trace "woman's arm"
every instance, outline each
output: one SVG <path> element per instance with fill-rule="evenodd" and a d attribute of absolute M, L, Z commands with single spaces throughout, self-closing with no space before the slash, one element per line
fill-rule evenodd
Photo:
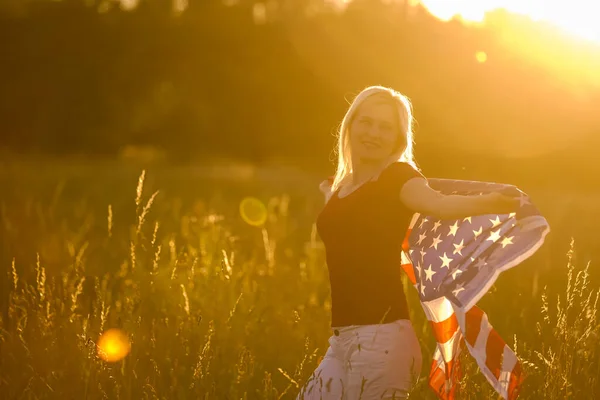
<path fill-rule="evenodd" d="M 493 193 L 481 195 L 445 195 L 432 189 L 424 178 L 414 178 L 407 181 L 401 189 L 400 198 L 404 205 L 415 212 L 436 216 L 442 219 L 458 219 L 470 216 L 489 214 L 505 214 L 517 211 L 520 203 L 518 198 L 508 196 L 497 193 Z"/>

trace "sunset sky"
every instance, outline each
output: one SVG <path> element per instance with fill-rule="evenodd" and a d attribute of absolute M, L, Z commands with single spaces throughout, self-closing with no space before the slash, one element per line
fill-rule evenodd
<path fill-rule="evenodd" d="M 582 38 L 592 40 L 600 43 L 600 25 L 597 21 L 597 3 L 587 0 L 556 1 L 540 0 L 462 0 L 458 1 L 444 0 L 419 0 L 435 16 L 444 20 L 450 19 L 456 15 L 460 15 L 466 21 L 478 22 L 483 21 L 486 11 L 502 8 L 512 12 L 530 16 L 533 20 L 550 22 L 567 32 L 574 34 Z"/>

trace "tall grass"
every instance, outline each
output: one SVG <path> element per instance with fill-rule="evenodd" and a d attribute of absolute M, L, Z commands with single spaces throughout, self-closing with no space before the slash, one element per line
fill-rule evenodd
<path fill-rule="evenodd" d="M 291 399 L 317 365 L 327 346 L 330 303 L 324 254 L 307 204 L 285 195 L 264 196 L 268 212 L 266 224 L 258 228 L 242 222 L 237 207 L 242 195 L 234 194 L 184 200 L 150 188 L 144 171 L 128 192 L 109 191 L 115 198 L 104 203 L 96 197 L 69 198 L 57 189 L 52 196 L 2 200 L 2 259 L 5 265 L 0 330 L 0 392 L 5 399 L 194 399 Z M 527 374 L 522 399 L 588 399 L 600 397 L 599 325 L 597 315 L 599 289 L 590 283 L 590 264 L 577 265 L 573 240 L 564 266 L 539 279 L 547 283 L 541 294 L 517 298 L 517 292 L 491 291 L 485 309 L 492 323 L 517 351 Z M 109 364 L 98 357 L 97 340 L 109 328 L 120 328 L 131 339 L 131 353 L 121 361 Z M 415 398 L 434 399 L 425 382 L 434 340 L 411 292 L 413 321 L 421 338 L 425 361 L 422 377 L 413 394 Z M 469 399 L 496 398 L 468 357 L 463 396 Z"/>

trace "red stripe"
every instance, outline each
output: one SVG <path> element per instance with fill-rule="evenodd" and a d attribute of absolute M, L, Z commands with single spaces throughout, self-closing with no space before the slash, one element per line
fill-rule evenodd
<path fill-rule="evenodd" d="M 486 345 L 486 365 L 497 379 L 499 378 L 502 368 L 503 353 L 505 345 L 505 343 L 498 333 L 498 332 L 493 329 L 491 329 L 489 333 L 488 338 Z"/>
<path fill-rule="evenodd" d="M 439 398 L 445 400 L 449 399 L 446 394 L 446 376 L 443 369 L 437 366 L 437 362 L 433 361 L 429 379 L 429 385 L 432 390 L 437 394 Z"/>
<path fill-rule="evenodd" d="M 511 373 L 510 378 L 508 390 L 508 400 L 512 400 L 517 398 L 519 394 L 521 384 L 524 380 L 524 376 L 519 362 L 517 362 L 514 367 Z"/>
<path fill-rule="evenodd" d="M 472 347 L 474 347 L 481 328 L 481 324 L 482 318 L 484 314 L 482 310 L 477 306 L 473 306 L 472 308 L 468 310 L 465 316 L 465 320 L 466 330 L 465 334 L 466 340 Z"/>
<path fill-rule="evenodd" d="M 416 278 L 412 264 L 408 263 L 409 264 L 402 264 L 402 267 L 404 271 L 407 275 L 409 279 L 410 282 L 414 285 L 416 282 Z"/>
<path fill-rule="evenodd" d="M 402 245 L 402 250 L 404 250 L 408 255 L 409 248 L 410 250 L 409 239 L 412 229 L 408 229 L 405 235 Z"/>
<path fill-rule="evenodd" d="M 454 312 L 450 317 L 443 321 L 439 322 L 430 321 L 433 329 L 436 340 L 440 343 L 445 343 L 453 337 L 456 332 L 459 328 L 458 321 Z"/>

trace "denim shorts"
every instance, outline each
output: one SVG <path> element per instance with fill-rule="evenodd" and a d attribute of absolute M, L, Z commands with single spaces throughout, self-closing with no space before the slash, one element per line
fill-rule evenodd
<path fill-rule="evenodd" d="M 296 400 L 323 400 L 394 399 L 406 399 L 421 373 L 422 359 L 420 346 L 410 320 L 402 319 L 390 323 L 370 325 L 356 325 L 332 328 L 332 334 L 329 340 L 329 347 L 320 363 L 297 395 Z"/>

